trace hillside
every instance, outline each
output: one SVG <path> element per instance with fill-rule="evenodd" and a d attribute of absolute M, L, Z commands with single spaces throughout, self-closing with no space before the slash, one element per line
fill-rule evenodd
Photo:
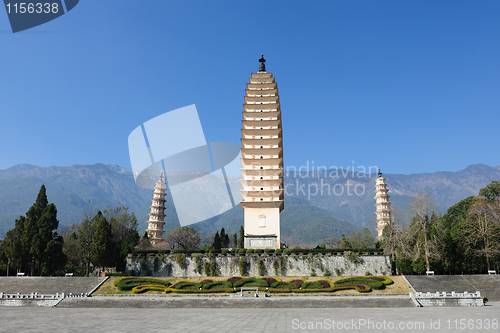
<path fill-rule="evenodd" d="M 48 168 L 23 164 L 0 171 L 0 238 L 13 227 L 15 219 L 26 212 L 33 203 L 42 183 L 46 185 L 49 201 L 56 204 L 61 225 L 66 225 L 80 220 L 83 212 L 115 206 L 119 203 L 128 207 L 136 213 L 141 231 L 145 230 L 152 190 L 139 188 L 134 182 L 131 170 L 114 165 L 75 165 L 64 167 L 53 166 Z M 348 233 L 366 226 L 374 230 L 374 192 L 375 176 L 331 171 L 320 176 L 316 173 L 287 173 L 285 179 L 286 194 L 285 209 L 282 213 L 282 236 L 285 241 L 297 244 L 315 244 L 326 238 L 337 237 L 342 233 Z M 478 193 L 479 189 L 500 178 L 500 168 L 477 164 L 456 172 L 441 172 L 407 175 L 383 174 L 387 180 L 392 202 L 404 210 L 410 197 L 422 190 L 426 190 L 434 196 L 436 202 L 442 211 L 464 198 Z M 230 233 L 237 231 L 243 222 L 243 210 L 238 206 L 220 215 L 193 226 L 208 235 L 223 227 Z M 179 225 L 169 191 L 167 193 L 167 219 L 165 229 L 170 230 Z M 198 193 L 192 194 L 200 200 Z"/>

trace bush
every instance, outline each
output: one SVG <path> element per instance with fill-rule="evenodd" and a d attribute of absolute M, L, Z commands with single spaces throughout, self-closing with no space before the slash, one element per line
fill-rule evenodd
<path fill-rule="evenodd" d="M 131 290 L 135 287 L 142 285 L 161 285 L 165 287 L 169 287 L 171 285 L 170 282 L 158 279 L 141 277 L 127 277 L 129 278 L 124 278 L 118 279 L 114 282 L 115 286 L 121 291 L 124 291 Z"/>
<path fill-rule="evenodd" d="M 246 253 L 245 249 L 238 249 L 237 252 L 238 254 L 242 254 Z"/>
<path fill-rule="evenodd" d="M 239 280 L 234 283 L 233 282 L 233 287 L 237 288 L 238 287 L 260 287 L 265 288 L 263 287 L 268 287 L 269 285 L 265 280 L 251 277 L 252 278 L 244 278 Z"/>
<path fill-rule="evenodd" d="M 159 260 L 158 256 L 155 256 L 153 262 L 153 271 L 156 272 L 158 271 Z"/>
<path fill-rule="evenodd" d="M 264 250 L 262 249 L 255 249 L 254 248 L 253 253 L 260 254 L 264 253 Z"/>
<path fill-rule="evenodd" d="M 176 289 L 180 289 L 187 290 L 185 289 L 194 290 L 192 289 L 197 290 L 203 287 L 201 283 L 196 283 L 192 282 L 182 281 L 183 282 L 179 282 L 172 286 L 171 287 L 171 288 Z"/>
<path fill-rule="evenodd" d="M 184 269 L 186 257 L 183 253 L 176 253 L 174 259 L 175 261 L 181 269 Z"/>
<path fill-rule="evenodd" d="M 227 288 L 225 289 L 233 288 L 233 284 L 231 282 L 227 281 L 216 281 L 205 284 L 203 284 L 202 289 L 222 289 Z"/>
<path fill-rule="evenodd" d="M 200 283 L 204 285 L 205 284 L 213 282 L 213 280 L 207 279 L 204 280 L 203 279 Z"/>
<path fill-rule="evenodd" d="M 263 260 L 259 259 L 257 260 L 258 272 L 259 276 L 261 276 L 265 275 L 265 266 Z"/>
<path fill-rule="evenodd" d="M 233 284 L 238 281 L 242 279 L 241 277 L 230 277 L 232 278 L 229 278 L 225 281 L 231 282 L 229 283 Z"/>
<path fill-rule="evenodd" d="M 323 275 L 325 277 L 330 277 L 331 276 L 331 272 L 327 269 L 326 269 Z"/>
<path fill-rule="evenodd" d="M 287 282 L 279 281 L 272 283 L 270 286 L 271 289 L 278 289 L 282 290 L 283 289 L 287 290 L 298 289 L 299 287 L 295 284 Z"/>
<path fill-rule="evenodd" d="M 276 254 L 280 254 L 284 251 L 281 249 L 277 249 L 273 252 Z"/>
<path fill-rule="evenodd" d="M 228 254 L 229 252 L 229 250 L 227 249 L 222 249 L 221 253 L 224 254 Z"/>
<path fill-rule="evenodd" d="M 278 281 L 277 279 L 270 277 L 265 277 L 260 279 L 264 280 L 270 285 Z"/>
<path fill-rule="evenodd" d="M 246 272 L 246 269 L 247 263 L 245 259 L 246 258 L 240 258 L 239 262 L 238 263 L 240 275 L 244 276 Z"/>
<path fill-rule="evenodd" d="M 206 260 L 203 264 L 203 268 L 205 276 L 210 276 L 210 263 L 207 261 Z"/>
<path fill-rule="evenodd" d="M 200 254 L 194 253 L 196 254 L 192 254 L 192 257 L 195 263 L 195 271 L 196 273 L 201 274 L 202 272 L 202 255 Z"/>
<path fill-rule="evenodd" d="M 361 292 L 366 292 L 372 289 L 378 290 L 385 289 L 385 286 L 392 283 L 392 280 L 385 277 L 359 276 L 357 277 L 353 277 L 341 279 L 334 283 L 335 287 L 349 286 L 349 285 L 353 286 L 357 286 L 357 290 Z M 365 288 L 359 286 L 364 286 L 368 288 Z"/>
<path fill-rule="evenodd" d="M 297 280 L 299 279 L 290 281 L 289 282 L 294 284 L 298 287 L 301 287 L 304 282 L 303 280 Z"/>
<path fill-rule="evenodd" d="M 317 282 L 322 285 L 323 288 L 330 288 L 331 286 L 330 282 L 326 280 L 321 280 Z"/>
<path fill-rule="evenodd" d="M 267 253 L 273 253 L 276 251 L 273 249 L 265 249 L 264 252 Z"/>
<path fill-rule="evenodd" d="M 252 249 L 247 249 L 246 252 L 248 254 L 250 254 L 254 252 L 254 250 Z"/>
<path fill-rule="evenodd" d="M 301 285 L 300 289 L 323 289 L 323 286 L 318 282 L 305 282 L 305 283 Z"/>
<path fill-rule="evenodd" d="M 166 287 L 161 285 L 142 285 L 132 288 L 132 292 L 137 294 L 138 293 L 143 293 L 149 291 L 165 291 Z"/>
<path fill-rule="evenodd" d="M 289 254 L 293 252 L 293 249 L 292 249 L 286 248 L 288 249 L 284 249 L 283 252 L 285 254 Z"/>

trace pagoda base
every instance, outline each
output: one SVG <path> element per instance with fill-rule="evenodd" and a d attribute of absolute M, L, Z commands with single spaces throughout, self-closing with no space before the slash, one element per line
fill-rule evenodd
<path fill-rule="evenodd" d="M 245 235 L 244 240 L 244 248 L 249 249 L 275 249 L 279 248 L 278 244 L 277 243 L 277 236 L 275 235 Z"/>

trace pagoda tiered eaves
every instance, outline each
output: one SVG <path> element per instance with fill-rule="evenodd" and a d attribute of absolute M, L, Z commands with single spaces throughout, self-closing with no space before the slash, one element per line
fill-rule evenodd
<path fill-rule="evenodd" d="M 276 82 L 272 74 L 265 72 L 265 60 L 261 57 L 261 71 L 252 74 L 247 84 L 241 133 L 242 137 L 241 161 L 242 187 L 241 194 L 243 198 L 241 204 L 245 211 L 245 248 L 280 248 L 280 224 L 279 213 L 284 207 L 283 170 L 283 156 L 280 101 Z"/>

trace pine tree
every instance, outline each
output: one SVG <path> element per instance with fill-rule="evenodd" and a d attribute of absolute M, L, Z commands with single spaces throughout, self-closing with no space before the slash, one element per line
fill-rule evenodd
<path fill-rule="evenodd" d="M 243 226 L 240 226 L 239 234 L 239 238 L 238 247 L 240 248 L 244 248 L 244 230 Z"/>
<path fill-rule="evenodd" d="M 238 248 L 238 238 L 236 233 L 234 233 L 233 236 L 233 246 L 234 248 Z"/>
<path fill-rule="evenodd" d="M 225 248 L 227 247 L 225 243 L 226 233 L 225 234 L 225 230 L 226 229 L 222 228 L 220 234 L 221 248 Z"/>
<path fill-rule="evenodd" d="M 100 266 L 104 269 L 105 267 L 113 264 L 114 257 L 113 254 L 113 248 L 111 226 L 106 219 L 102 214 L 100 210 L 94 218 L 96 225 L 96 230 L 93 236 L 93 246 L 91 252 L 91 258 L 94 265 Z"/>
<path fill-rule="evenodd" d="M 218 231 L 217 231 L 214 237 L 214 240 L 212 246 L 213 244 L 214 249 L 221 249 L 222 245 L 221 242 L 221 238 Z"/>

